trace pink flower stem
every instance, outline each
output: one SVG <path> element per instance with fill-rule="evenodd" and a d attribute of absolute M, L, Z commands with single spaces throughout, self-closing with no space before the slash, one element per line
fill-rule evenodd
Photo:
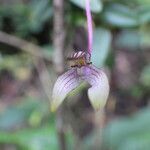
<path fill-rule="evenodd" d="M 93 36 L 92 20 L 92 18 L 90 8 L 90 0 L 86 0 L 86 13 L 87 21 L 88 35 L 88 53 L 91 54 L 92 50 Z"/>

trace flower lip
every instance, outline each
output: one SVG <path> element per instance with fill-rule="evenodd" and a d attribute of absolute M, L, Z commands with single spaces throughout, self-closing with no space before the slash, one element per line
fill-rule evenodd
<path fill-rule="evenodd" d="M 54 86 L 52 100 L 51 106 L 51 110 L 55 111 L 67 96 L 70 92 L 77 88 L 81 83 L 85 81 L 90 84 L 91 87 L 88 90 L 88 96 L 91 103 L 94 109 L 97 110 L 104 107 L 106 103 L 109 93 L 109 84 L 108 79 L 105 73 L 100 69 L 99 69 L 93 65 L 84 65 L 86 66 L 77 67 L 69 69 L 66 73 L 62 74 L 57 80 Z"/>

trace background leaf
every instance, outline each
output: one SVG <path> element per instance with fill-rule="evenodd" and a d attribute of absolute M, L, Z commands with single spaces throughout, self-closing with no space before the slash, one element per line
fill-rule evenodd
<path fill-rule="evenodd" d="M 139 25 L 138 18 L 136 10 L 132 9 L 131 9 L 128 7 L 124 5 L 118 4 L 114 4 L 107 6 L 108 7 L 104 10 L 103 17 L 105 22 L 111 25 L 118 27 L 134 27 Z"/>
<path fill-rule="evenodd" d="M 109 51 L 112 38 L 111 35 L 110 31 L 106 29 L 102 28 L 98 28 L 94 30 L 93 48 L 92 54 L 92 58 L 91 58 L 94 65 L 98 66 L 102 66 L 103 65 L 105 61 Z"/>
<path fill-rule="evenodd" d="M 97 13 L 101 11 L 102 9 L 102 2 L 99 0 L 91 0 L 90 3 L 91 11 L 95 13 Z M 85 0 L 70 0 L 71 2 L 81 8 L 85 9 Z"/>
<path fill-rule="evenodd" d="M 150 5 L 147 5 L 139 7 L 138 12 L 139 16 L 139 20 L 141 24 L 145 24 L 150 22 Z"/>
<path fill-rule="evenodd" d="M 146 66 L 145 66 L 143 70 L 142 71 L 141 75 L 140 80 L 143 85 L 147 87 L 150 87 L 150 64 Z"/>
<path fill-rule="evenodd" d="M 9 130 L 13 129 L 17 127 L 19 127 L 28 120 L 29 117 L 34 110 L 38 108 L 38 103 L 31 101 L 26 101 L 26 102 L 21 104 L 17 106 L 13 106 L 9 107 L 3 112 L 0 115 L 0 130 Z"/>
<path fill-rule="evenodd" d="M 104 139 L 106 147 L 108 147 L 107 146 L 113 150 L 148 150 L 150 141 L 150 128 L 149 123 L 150 125 L 150 120 L 148 119 L 146 119 L 150 117 L 150 111 L 149 108 L 145 109 L 128 118 L 123 118 L 119 120 L 119 119 L 110 123 L 107 127 L 104 132 Z"/>
<path fill-rule="evenodd" d="M 22 131 L 14 132 L 16 133 L 2 132 L 1 130 L 0 135 L 0 143 L 7 143 L 14 144 L 18 146 L 22 149 L 29 150 L 50 150 L 48 149 L 58 150 L 58 144 L 57 137 L 55 131 L 54 126 L 47 126 L 39 128 L 35 129 L 23 129 Z"/>
<path fill-rule="evenodd" d="M 115 43 L 117 47 L 121 48 L 125 48 L 131 50 L 135 50 L 139 49 L 140 45 L 141 39 L 140 33 L 136 30 L 131 29 L 129 30 L 124 30 L 119 33 L 115 40 Z"/>

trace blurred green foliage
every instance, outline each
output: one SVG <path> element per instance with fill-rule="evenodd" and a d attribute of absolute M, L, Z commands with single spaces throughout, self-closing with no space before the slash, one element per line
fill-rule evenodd
<path fill-rule="evenodd" d="M 3 130 L 10 130 L 16 128 L 22 124 L 26 121 L 27 121 L 27 120 L 33 111 L 37 111 L 35 110 L 37 106 L 37 105 L 38 104 L 34 103 L 29 102 L 31 103 L 24 102 L 26 103 L 21 104 L 21 106 L 9 107 L 5 111 L 1 113 L 0 118 L 0 129 Z"/>
<path fill-rule="evenodd" d="M 144 86 L 149 87 L 150 87 L 150 65 L 146 65 L 148 66 L 145 66 L 141 74 L 140 80 Z"/>
<path fill-rule="evenodd" d="M 148 118 L 150 117 L 150 111 L 149 107 L 140 111 L 136 114 L 127 118 L 124 118 L 113 121 L 105 128 L 104 135 L 105 147 L 111 150 L 149 150 L 150 146 L 150 125 L 149 127 L 150 122 Z"/>
<path fill-rule="evenodd" d="M 98 68 L 98 66 L 102 66 L 104 64 L 107 57 L 108 56 L 111 44 L 112 37 L 110 31 L 104 28 L 96 28 L 94 31 L 93 47 L 93 51 L 91 59 L 92 59 L 93 64 L 95 64 Z"/>
<path fill-rule="evenodd" d="M 90 0 L 90 4 L 91 10 L 92 12 L 99 13 L 102 9 L 102 2 L 98 0 L 92 0 L 91 2 Z M 85 1 L 83 0 L 78 1 L 80 0 L 70 0 L 71 2 L 81 8 L 84 8 L 85 10 Z"/>
<path fill-rule="evenodd" d="M 4 24 L 5 21 L 3 20 L 9 19 L 12 21 L 11 22 L 12 29 L 14 25 L 15 31 L 15 32 L 17 35 L 25 37 L 32 33 L 37 33 L 41 31 L 43 27 L 44 23 L 45 23 L 49 20 L 52 15 L 52 9 L 49 1 L 47 0 L 39 1 L 41 0 L 32 0 L 31 2 L 27 4 L 17 3 L 10 5 L 1 5 L 0 8 L 0 27 L 2 28 L 7 25 L 8 25 L 6 21 L 6 24 Z"/>
<path fill-rule="evenodd" d="M 103 17 L 105 22 L 108 24 L 112 25 L 113 26 L 124 28 L 125 27 L 134 27 L 138 25 L 138 20 L 136 11 L 135 11 L 132 9 L 131 9 L 127 6 L 120 4 L 109 4 L 104 11 Z"/>
<path fill-rule="evenodd" d="M 14 104 L 14 106 L 11 106 L 4 110 L 0 115 L 0 143 L 7 144 L 13 144 L 17 146 L 19 150 L 50 150 L 48 149 L 58 150 L 59 145 L 58 143 L 57 134 L 54 121 L 54 117 L 53 115 L 49 113 L 49 106 L 46 101 L 42 102 L 36 99 L 33 99 L 33 97 L 25 97 L 18 105 Z M 68 148 L 72 146 L 72 137 L 70 133 L 68 132 L 67 134 Z M 44 120 L 44 125 L 43 123 Z"/>
<path fill-rule="evenodd" d="M 82 150 L 92 150 L 90 149 L 99 150 L 99 149 L 106 150 L 149 150 L 150 146 L 150 128 L 149 124 L 150 122 L 148 118 L 150 117 L 150 112 L 149 107 L 146 108 L 139 111 L 133 115 L 126 117 L 121 117 L 110 122 L 107 126 L 102 129 L 99 129 L 94 132 L 87 137 L 83 142 L 84 143 L 83 146 Z"/>

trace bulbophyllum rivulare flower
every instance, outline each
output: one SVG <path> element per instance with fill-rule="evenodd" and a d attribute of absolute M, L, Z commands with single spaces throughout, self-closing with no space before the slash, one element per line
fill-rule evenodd
<path fill-rule="evenodd" d="M 107 77 L 104 72 L 93 65 L 90 61 L 90 54 L 85 52 L 79 51 L 80 52 L 73 53 L 73 54 L 68 60 L 71 64 L 71 68 L 66 72 L 59 77 L 58 78 L 54 86 L 52 98 L 51 109 L 54 112 L 63 101 L 69 93 L 78 87 L 81 83 L 85 81 L 89 83 L 91 86 L 88 90 L 88 96 L 91 103 L 95 110 L 96 109 L 103 108 L 105 105 L 109 92 L 109 85 Z"/>
<path fill-rule="evenodd" d="M 91 103 L 95 110 L 96 109 L 103 108 L 106 102 L 109 92 L 109 85 L 107 77 L 104 72 L 96 67 L 90 62 L 92 46 L 93 33 L 92 26 L 92 18 L 90 10 L 90 0 L 85 0 L 86 10 L 87 21 L 88 33 L 88 51 L 86 52 L 80 51 L 72 54 L 72 56 L 68 58 L 68 60 L 71 64 L 71 69 L 70 69 L 65 73 L 59 77 L 58 78 L 54 86 L 51 105 L 51 110 L 54 112 L 63 101 L 69 93 L 79 86 L 82 82 L 88 82 L 91 86 L 88 90 L 88 96 Z"/>

